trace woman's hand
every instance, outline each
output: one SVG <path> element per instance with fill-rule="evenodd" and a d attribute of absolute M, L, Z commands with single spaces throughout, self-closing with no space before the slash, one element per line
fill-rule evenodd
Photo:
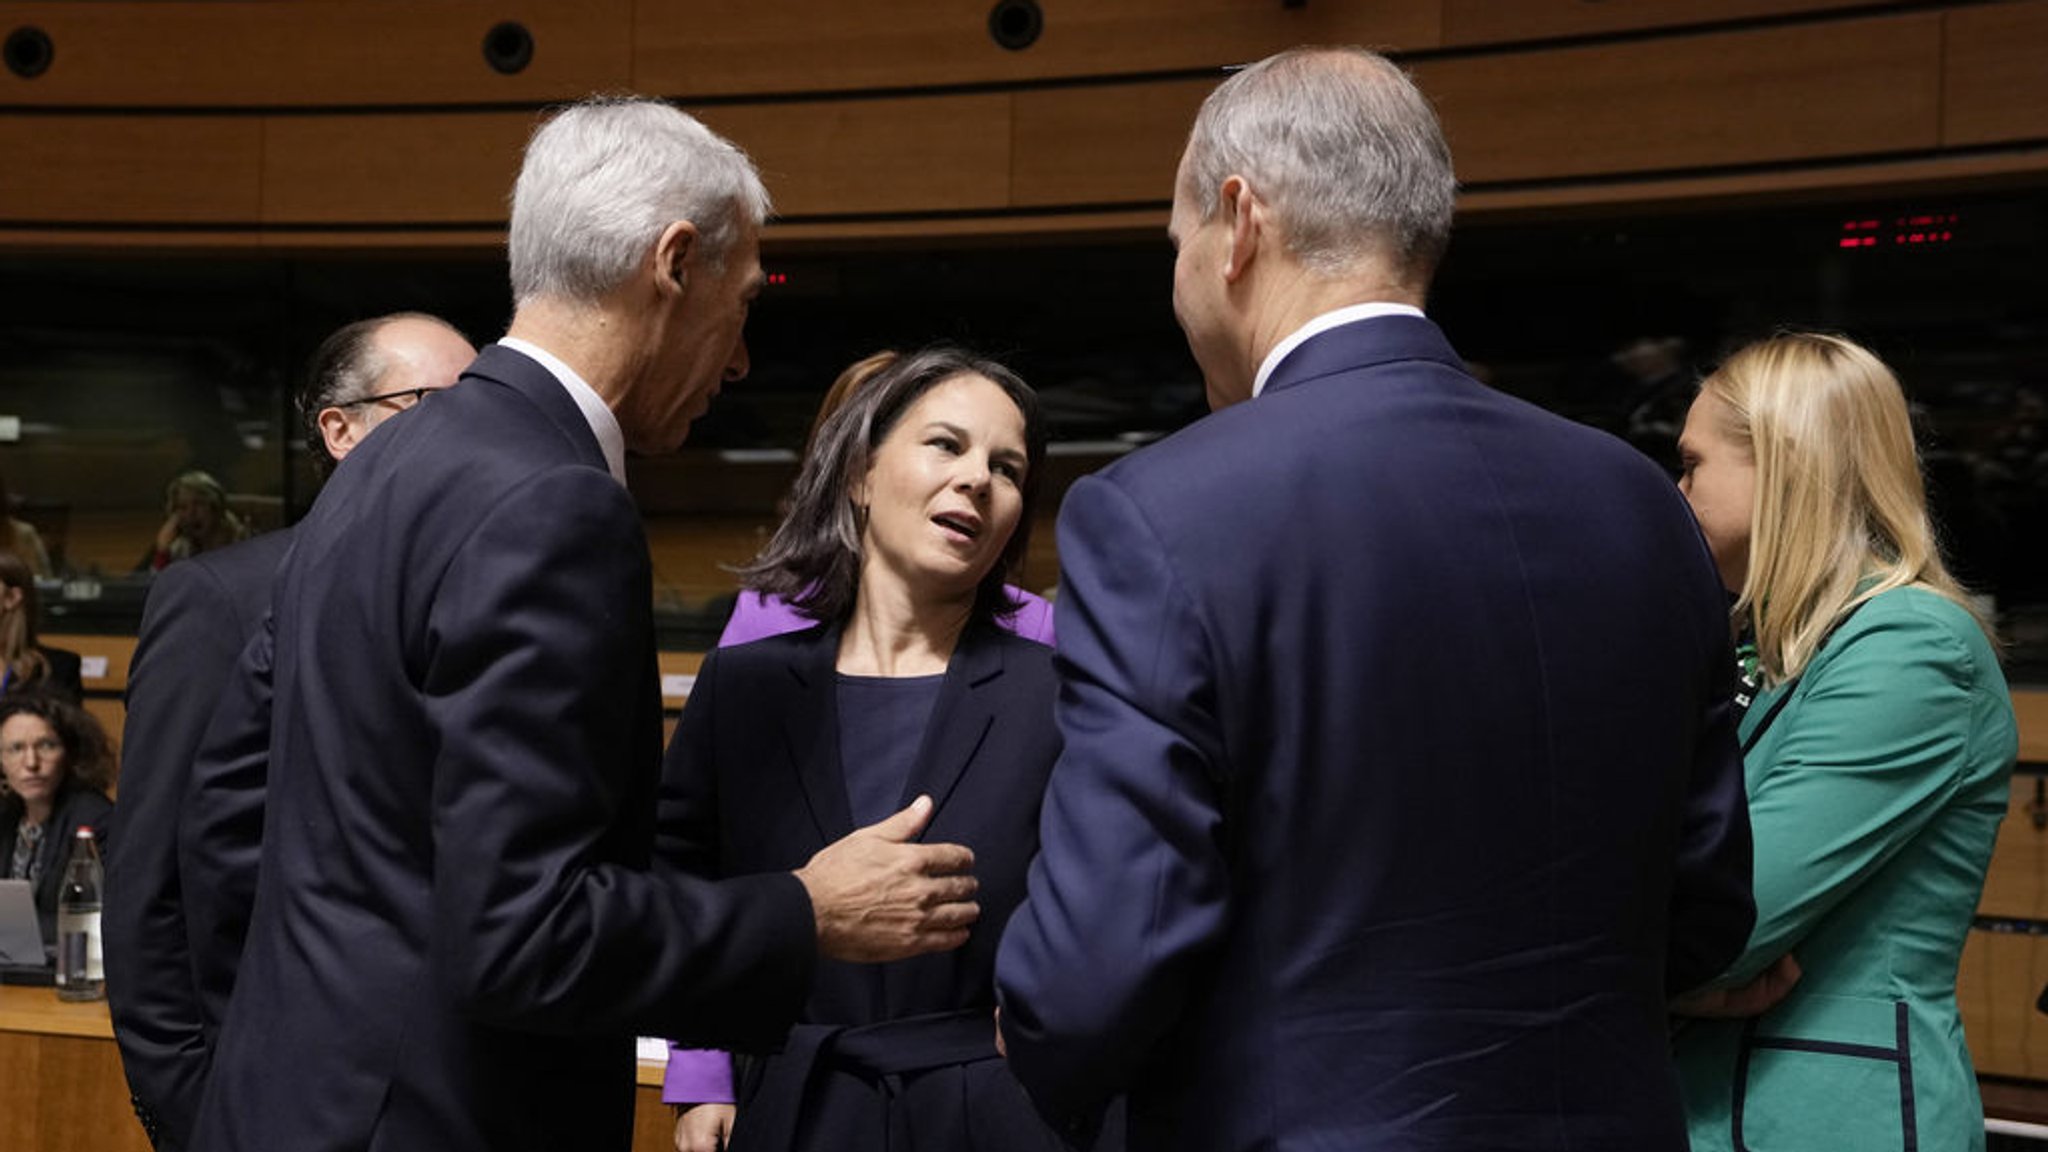
<path fill-rule="evenodd" d="M 735 1106 L 730 1104 L 704 1103 L 690 1106 L 678 1112 L 674 1140 L 676 1152 L 723 1152 L 736 1112 Z"/>
<path fill-rule="evenodd" d="M 1788 953 L 1743 986 L 1731 988 L 1705 987 L 1674 999 L 1669 1010 L 1676 1015 L 1699 1017 L 1750 1017 L 1760 1015 L 1782 1001 L 1801 977 L 1801 971 L 1793 956 Z"/>

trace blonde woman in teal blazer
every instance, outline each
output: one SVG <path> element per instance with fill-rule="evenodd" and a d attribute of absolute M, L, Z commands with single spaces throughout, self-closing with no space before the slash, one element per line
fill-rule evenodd
<path fill-rule="evenodd" d="M 1685 490 L 1756 646 L 1746 678 L 1758 686 L 1740 728 L 1755 847 L 1756 925 L 1744 954 L 1715 985 L 1680 999 L 1676 1052 L 1694 1149 L 1760 1152 L 1983 1149 L 1983 1112 L 1954 994 L 1956 971 L 2004 810 L 2018 741 L 2011 703 L 1989 630 L 1943 565 L 1932 535 L 1904 397 L 1895 376 L 1871 353 L 1839 337 L 1787 333 L 1741 350 L 1703 384 L 1681 439 Z"/>

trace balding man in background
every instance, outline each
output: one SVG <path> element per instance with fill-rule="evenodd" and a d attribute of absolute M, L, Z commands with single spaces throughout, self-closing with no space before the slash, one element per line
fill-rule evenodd
<path fill-rule="evenodd" d="M 624 454 L 673 452 L 721 386 L 747 374 L 743 321 L 764 281 L 757 252 L 768 196 L 743 152 L 661 102 L 605 99 L 567 108 L 534 133 L 514 193 L 508 246 L 516 309 L 508 336 L 482 353 L 457 385 L 364 442 L 301 525 L 277 584 L 273 627 L 258 633 L 237 674 L 251 705 L 245 722 L 208 735 L 228 762 L 267 755 L 269 776 L 256 903 L 195 1135 L 204 1152 L 424 1149 L 453 1152 L 626 1148 L 631 1138 L 636 1031 L 745 1051 L 778 1043 L 804 1002 L 817 956 L 877 961 L 959 946 L 977 913 L 966 848 L 908 843 L 930 815 L 929 799 L 821 851 L 802 870 L 709 883 L 651 867 L 661 735 L 649 551 L 624 478 Z"/>
<path fill-rule="evenodd" d="M 1665 1033 L 1666 997 L 1713 977 L 1742 947 L 1751 923 L 1748 826 L 1733 725 L 1727 608 L 1702 538 L 1668 478 L 1623 443 L 1481 386 L 1420 308 L 1448 236 L 1455 188 L 1448 150 L 1429 104 L 1395 65 L 1362 50 L 1302 50 L 1263 61 L 1228 79 L 1203 105 L 1180 166 L 1173 203 L 1174 307 L 1205 378 L 1213 415 L 1073 486 L 1059 515 L 1062 756 L 1043 805 L 1041 852 L 998 954 L 1003 1029 L 1014 1072 L 1050 1118 L 1078 1131 L 1108 1095 L 1129 1088 L 1129 1146 L 1137 1150 L 1518 1149 L 1680 1152 L 1687 1143 Z"/>
<path fill-rule="evenodd" d="M 221 948 L 212 929 L 189 935 L 187 913 L 202 905 L 211 924 L 239 906 L 236 924 L 247 917 L 248 892 L 186 891 L 178 867 L 178 818 L 201 740 L 237 658 L 269 608 L 272 580 L 293 536 L 289 530 L 269 533 L 164 568 L 151 587 L 129 676 L 118 815 L 122 851 L 108 857 L 104 913 L 109 1005 L 137 1117 L 158 1150 L 187 1148 L 240 941 Z M 324 340 L 311 361 L 297 404 L 309 453 L 323 476 L 386 418 L 413 405 L 424 392 L 452 385 L 476 351 L 452 325 L 423 313 L 401 313 L 349 324 Z M 261 788 L 244 798 L 254 806 L 246 815 L 260 834 Z M 203 959 L 195 954 L 194 940 L 215 940 Z M 196 972 L 208 968 L 212 987 L 201 990 Z"/>

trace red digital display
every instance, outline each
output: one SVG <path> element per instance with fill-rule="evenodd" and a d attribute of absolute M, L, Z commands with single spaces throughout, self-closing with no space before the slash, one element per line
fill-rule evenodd
<path fill-rule="evenodd" d="M 1950 243 L 1955 237 L 1960 218 L 1958 213 L 1904 213 L 1888 217 L 1861 217 L 1844 221 L 1836 244 L 1842 249 L 1937 246 Z"/>

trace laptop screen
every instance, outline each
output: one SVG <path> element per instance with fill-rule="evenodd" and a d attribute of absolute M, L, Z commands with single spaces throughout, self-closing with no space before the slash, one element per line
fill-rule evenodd
<path fill-rule="evenodd" d="M 0 880 L 0 965 L 43 966 L 49 963 L 36 912 L 31 885 L 25 880 Z"/>

